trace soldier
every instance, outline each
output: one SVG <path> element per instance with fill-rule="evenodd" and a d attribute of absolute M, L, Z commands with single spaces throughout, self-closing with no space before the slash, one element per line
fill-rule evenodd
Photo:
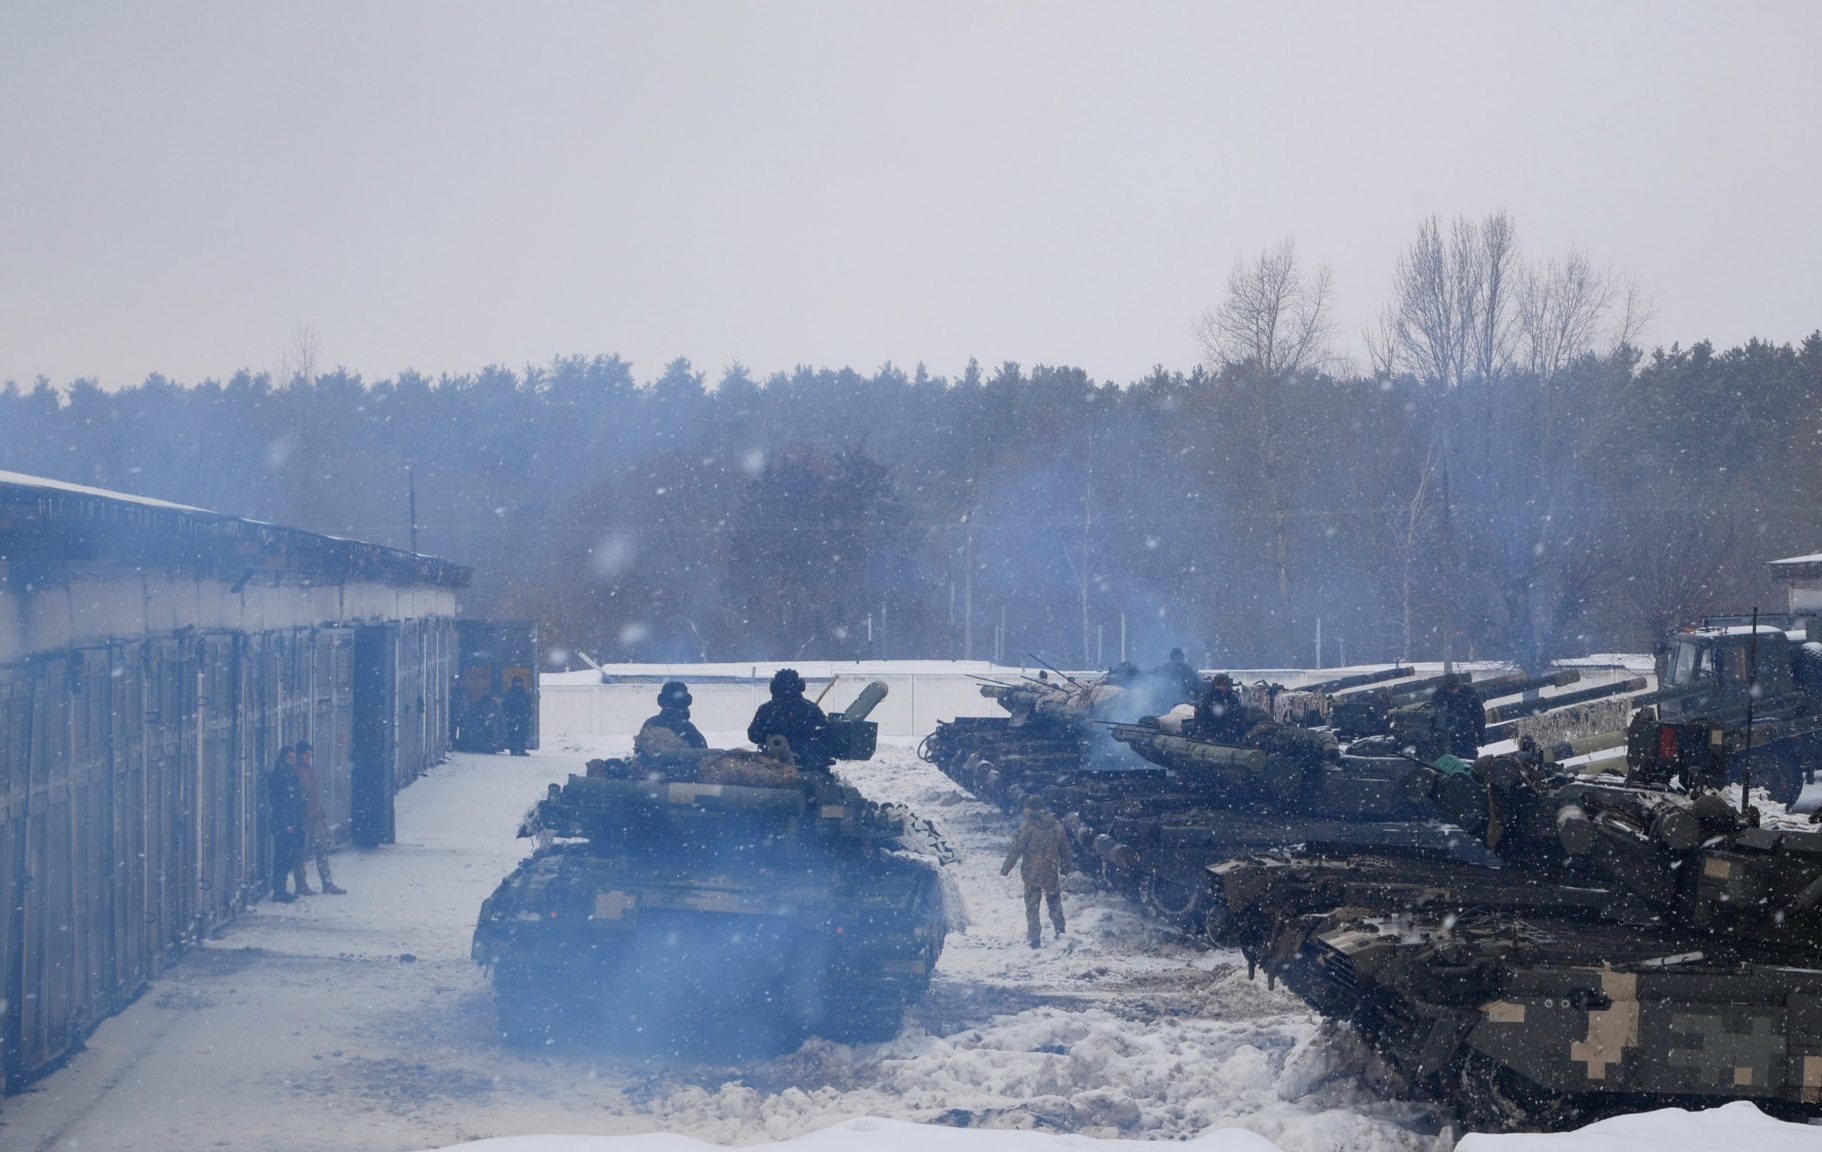
<path fill-rule="evenodd" d="M 1002 866 L 1002 875 L 1008 875 L 1016 863 L 1020 866 L 1027 920 L 1029 946 L 1034 949 L 1041 947 L 1040 903 L 1047 904 L 1050 919 L 1059 938 L 1065 931 L 1065 919 L 1060 898 L 1061 875 L 1072 867 L 1067 832 L 1051 813 L 1041 797 L 1033 795 L 1025 799 L 1025 816 Z"/>
<path fill-rule="evenodd" d="M 505 728 L 505 740 L 510 754 L 514 756 L 528 756 L 527 748 L 531 726 L 531 699 L 523 678 L 515 676 L 511 686 L 504 696 L 501 707 Z"/>
<path fill-rule="evenodd" d="M 1194 716 L 1186 733 L 1194 738 L 1227 745 L 1238 744 L 1262 716 L 1244 705 L 1234 687 L 1232 679 L 1227 673 L 1217 673 L 1210 681 L 1196 704 Z"/>
<path fill-rule="evenodd" d="M 677 751 L 706 749 L 707 741 L 689 718 L 693 699 L 684 682 L 672 680 L 663 685 L 657 697 L 660 712 L 645 721 L 634 742 L 635 754 L 643 756 L 655 756 Z"/>
<path fill-rule="evenodd" d="M 315 895 L 307 883 L 306 859 L 314 857 L 322 892 L 331 895 L 346 894 L 346 890 L 336 885 L 332 880 L 328 858 L 331 844 L 331 839 L 320 781 L 315 769 L 312 745 L 307 741 L 299 741 L 296 746 L 296 772 L 306 809 L 305 844 L 296 854 L 293 867 L 296 895 Z"/>
<path fill-rule="evenodd" d="M 1485 710 L 1476 691 L 1463 675 L 1451 672 L 1445 674 L 1430 703 L 1432 747 L 1466 760 L 1474 760 L 1485 737 Z"/>
<path fill-rule="evenodd" d="M 1166 688 L 1160 694 L 1168 692 L 1172 706 L 1183 703 L 1195 703 L 1203 693 L 1204 683 L 1198 672 L 1187 663 L 1185 655 L 1181 648 L 1172 648 L 1169 653 L 1167 662 L 1154 670 L 1153 677 Z"/>
<path fill-rule="evenodd" d="M 298 896 L 286 890 L 288 879 L 296 868 L 303 848 L 307 817 L 306 804 L 296 767 L 296 751 L 288 745 L 281 749 L 277 763 L 267 777 L 267 792 L 272 840 L 272 898 L 278 902 L 293 902 Z"/>
<path fill-rule="evenodd" d="M 764 749 L 770 736 L 779 735 L 785 738 L 799 767 L 806 770 L 827 771 L 833 761 L 822 747 L 822 737 L 829 724 L 818 704 L 805 699 L 805 683 L 797 670 L 785 668 L 777 671 L 770 681 L 771 699 L 759 707 L 747 731 L 748 740 Z"/>

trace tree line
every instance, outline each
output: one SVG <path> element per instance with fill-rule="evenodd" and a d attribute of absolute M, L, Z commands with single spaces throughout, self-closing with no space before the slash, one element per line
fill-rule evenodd
<path fill-rule="evenodd" d="M 116 390 L 87 381 L 0 385 L 0 467 L 406 547 L 412 534 L 407 488 L 415 481 L 419 548 L 476 567 L 466 613 L 539 619 L 549 645 L 602 660 L 1041 657 L 1066 665 L 1155 662 L 1173 645 L 1207 666 L 1305 665 L 1323 663 L 1478 657 L 1538 666 L 1559 655 L 1646 648 L 1666 629 L 1707 611 L 1778 604 L 1764 561 L 1822 549 L 1822 469 L 1816 449 L 1822 333 L 1793 346 L 1755 340 L 1721 351 L 1704 342 L 1640 351 L 1643 295 L 1579 254 L 1527 261 L 1504 213 L 1477 220 L 1425 223 L 1398 263 L 1386 311 L 1366 337 L 1367 366 L 1336 358 L 1328 273 L 1304 265 L 1288 242 L 1235 265 L 1222 298 L 1200 320 L 1204 362 L 1116 384 L 1064 366 L 971 363 L 955 378 L 886 365 L 871 373 L 804 367 L 759 379 L 736 363 L 713 380 L 682 358 L 645 380 L 618 356 L 564 357 L 527 369 L 368 380 L 346 369 L 319 371 L 307 346 L 286 370 L 180 385 L 159 376 Z"/>

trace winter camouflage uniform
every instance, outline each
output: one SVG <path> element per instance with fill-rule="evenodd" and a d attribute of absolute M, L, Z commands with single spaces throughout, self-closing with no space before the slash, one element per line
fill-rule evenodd
<path fill-rule="evenodd" d="M 1041 945 L 1040 903 L 1047 904 L 1051 921 L 1059 937 L 1065 930 L 1065 919 L 1060 898 L 1061 875 L 1071 868 L 1070 845 L 1066 831 L 1052 814 L 1040 805 L 1028 804 L 1025 818 L 1016 834 L 1002 868 L 1002 875 L 1009 875 L 1015 863 L 1019 865 L 1024 888 L 1029 943 L 1034 949 Z"/>

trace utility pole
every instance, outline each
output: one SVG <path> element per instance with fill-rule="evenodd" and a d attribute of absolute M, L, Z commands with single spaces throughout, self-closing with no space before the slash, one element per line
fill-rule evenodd
<path fill-rule="evenodd" d="M 974 532 L 974 510 L 971 506 L 966 516 L 964 523 L 963 624 L 964 639 L 963 646 L 963 659 L 973 660 L 973 636 Z"/>
<path fill-rule="evenodd" d="M 417 499 L 415 483 L 415 463 L 408 463 L 406 467 L 408 475 L 408 495 L 410 534 L 410 549 L 413 554 L 418 554 L 418 530 Z"/>

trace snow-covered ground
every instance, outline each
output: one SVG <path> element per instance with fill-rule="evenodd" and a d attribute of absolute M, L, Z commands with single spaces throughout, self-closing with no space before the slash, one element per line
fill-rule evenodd
<path fill-rule="evenodd" d="M 336 854 L 337 877 L 351 894 L 257 907 L 161 977 L 142 999 L 100 1028 L 84 1053 L 0 1107 L 0 1149 L 420 1150 L 503 1136 L 488 1152 L 687 1152 L 693 1138 L 722 1144 L 790 1140 L 808 1148 L 958 1148 L 966 1152 L 1028 1152 L 1132 1139 L 1186 1139 L 1211 1152 L 1432 1149 L 1447 1145 L 1422 1107 L 1379 1099 L 1355 1075 L 1360 1053 L 1345 1034 L 1332 1034 L 1293 997 L 1248 979 L 1237 955 L 1189 946 L 1079 880 L 1067 889 L 1071 933 L 1034 954 L 1026 945 L 1016 882 L 997 873 L 1010 829 L 1000 814 L 966 796 L 901 743 L 843 771 L 874 797 L 905 802 L 936 822 L 962 856 L 955 873 L 974 923 L 949 940 L 930 995 L 895 1041 L 860 1048 L 815 1041 L 796 1053 L 734 1066 L 630 1056 L 574 1045 L 529 1052 L 501 1042 L 484 978 L 467 957 L 477 907 L 528 846 L 513 834 L 527 805 L 591 754 L 624 752 L 649 702 L 624 701 L 613 737 L 546 728 L 545 750 L 527 758 L 457 756 L 400 794 L 398 845 Z M 1787 1125 L 1760 1129 L 1748 1118 L 1707 1120 L 1769 1152 L 1818 1131 Z M 1654 1151 L 1719 1145 L 1654 1139 Z M 739 744 L 739 733 L 710 731 L 711 742 Z"/>

